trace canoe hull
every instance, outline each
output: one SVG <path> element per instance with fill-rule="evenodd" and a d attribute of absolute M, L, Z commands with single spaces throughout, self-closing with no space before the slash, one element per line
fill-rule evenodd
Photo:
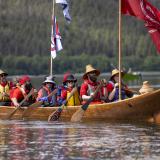
<path fill-rule="evenodd" d="M 119 102 L 107 103 L 97 105 L 90 105 L 84 115 L 82 120 L 85 121 L 98 121 L 119 120 L 126 120 L 143 121 L 155 119 L 159 116 L 160 110 L 160 88 L 159 90 L 132 98 L 120 101 Z M 28 109 L 28 110 L 23 118 L 22 116 L 23 112 L 28 108 L 26 107 L 22 108 L 24 109 L 20 109 L 13 115 L 12 119 L 16 119 L 21 120 L 19 119 L 34 120 L 47 120 L 49 115 L 53 112 L 57 110 L 58 107 L 38 107 L 35 109 Z M 67 109 L 63 109 L 60 119 L 62 121 L 70 121 L 70 120 L 72 116 L 81 106 L 68 106 Z M 1 106 L 0 109 L 0 119 L 6 119 L 6 118 L 15 108 L 16 107 L 11 107 Z"/>

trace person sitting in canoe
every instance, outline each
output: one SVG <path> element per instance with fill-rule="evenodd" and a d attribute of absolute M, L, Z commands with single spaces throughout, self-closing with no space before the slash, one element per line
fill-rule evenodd
<path fill-rule="evenodd" d="M 38 91 L 37 101 L 43 101 L 42 107 L 43 105 L 43 107 L 50 106 L 56 106 L 57 104 L 57 94 L 52 95 L 51 97 L 46 97 L 53 92 L 56 88 L 56 83 L 50 75 L 48 78 L 47 76 L 45 80 L 42 84 L 42 88 Z"/>
<path fill-rule="evenodd" d="M 66 73 L 65 75 L 64 73 L 63 83 L 63 87 L 61 89 L 61 95 L 59 99 L 59 105 L 65 104 L 67 106 L 77 106 L 81 104 L 80 100 L 80 96 L 79 95 L 78 90 L 75 91 L 71 97 L 66 103 L 66 101 L 70 95 L 71 92 L 76 85 L 77 79 L 70 73 Z"/>
<path fill-rule="evenodd" d="M 84 75 L 83 74 L 83 79 L 84 81 L 82 85 L 81 84 L 80 95 L 83 101 L 82 104 L 86 103 L 86 101 L 90 99 L 94 93 L 99 84 L 99 81 L 98 83 L 97 79 L 100 74 L 100 71 L 94 68 L 93 67 L 93 66 L 89 64 L 89 65 L 86 66 L 86 71 Z M 100 89 L 92 102 L 93 103 L 102 103 L 101 100 L 101 95 L 102 93 Z"/>
<path fill-rule="evenodd" d="M 9 106 L 11 102 L 10 95 L 11 94 L 9 94 L 12 87 L 12 82 L 8 81 L 6 78 L 8 74 L 2 70 L 0 70 L 0 106 Z"/>
<path fill-rule="evenodd" d="M 33 93 L 28 99 L 29 104 L 31 104 L 37 101 L 36 100 L 36 99 L 38 95 L 38 92 L 37 91 L 32 84 L 31 81 L 30 77 L 26 75 L 27 76 L 22 77 L 25 79 L 26 79 L 25 91 L 27 95 L 31 90 L 32 88 L 34 92 Z"/>
<path fill-rule="evenodd" d="M 102 102 L 106 103 L 110 102 L 108 98 L 108 93 L 107 84 L 108 84 L 106 80 L 107 79 L 103 79 L 101 80 L 103 85 L 102 85 L 101 89 L 102 95 L 101 96 L 101 100 Z"/>
<path fill-rule="evenodd" d="M 22 77 L 18 80 L 17 81 L 15 85 L 12 89 L 10 93 L 10 97 L 12 101 L 12 104 L 10 105 L 13 105 L 17 107 L 21 106 L 20 105 L 20 102 L 24 99 L 31 90 L 33 87 L 29 89 L 28 85 L 29 86 L 31 87 L 32 86 L 31 81 L 29 76 L 24 76 Z M 22 105 L 23 106 L 28 106 L 35 102 L 35 98 L 34 96 L 30 96 Z M 33 94 L 37 91 L 35 90 L 34 90 Z"/>
<path fill-rule="evenodd" d="M 107 89 L 109 93 L 109 97 L 108 97 L 111 102 L 116 101 L 120 100 L 119 99 L 119 83 L 118 85 L 119 81 L 119 70 L 115 69 L 113 71 L 112 69 L 112 74 L 110 80 L 107 85 Z M 121 84 L 121 98 L 122 100 L 127 98 L 128 96 L 129 98 L 133 96 L 133 92 L 132 91 L 128 89 L 127 85 L 125 85 L 122 81 Z M 121 72 L 121 75 L 122 79 L 125 73 L 123 72 Z"/>

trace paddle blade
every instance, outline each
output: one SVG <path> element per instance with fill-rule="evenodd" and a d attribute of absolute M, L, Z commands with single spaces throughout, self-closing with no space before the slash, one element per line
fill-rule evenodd
<path fill-rule="evenodd" d="M 93 101 L 94 97 L 91 97 L 86 103 L 81 106 L 81 108 L 74 113 L 71 118 L 71 122 L 80 122 L 84 114 L 84 113 L 88 108 L 89 104 Z"/>
<path fill-rule="evenodd" d="M 53 111 L 53 115 L 52 113 L 48 118 L 48 122 L 51 121 L 57 121 L 60 117 L 62 110 L 62 108 L 58 108 L 54 113 Z"/>
<path fill-rule="evenodd" d="M 81 108 L 79 109 L 73 114 L 71 118 L 71 122 L 80 122 L 84 114 L 85 110 L 84 110 Z"/>

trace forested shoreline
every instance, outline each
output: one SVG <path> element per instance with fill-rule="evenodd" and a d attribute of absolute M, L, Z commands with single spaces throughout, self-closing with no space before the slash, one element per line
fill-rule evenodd
<path fill-rule="evenodd" d="M 117 66 L 118 58 L 118 0 L 70 0 L 70 11 L 72 18 L 71 24 L 67 24 L 63 16 L 60 6 L 56 5 L 56 10 L 57 20 L 59 24 L 64 49 L 60 52 L 58 54 L 57 58 L 53 60 L 53 70 L 55 74 L 61 74 L 69 70 L 76 73 L 84 72 L 86 64 L 90 63 L 97 68 L 98 68 L 103 72 L 110 72 L 112 68 L 111 64 Z M 6 70 L 10 75 L 19 74 L 27 74 L 36 75 L 49 73 L 50 57 L 50 42 L 51 22 L 52 0 L 0 0 L 0 68 Z M 143 23 L 133 17 L 126 16 L 122 16 L 122 61 L 123 65 L 127 70 L 130 66 L 133 70 L 150 71 L 160 71 L 160 58 L 152 41 Z M 152 4 L 158 8 L 160 8 L 159 0 L 149 0 Z"/>

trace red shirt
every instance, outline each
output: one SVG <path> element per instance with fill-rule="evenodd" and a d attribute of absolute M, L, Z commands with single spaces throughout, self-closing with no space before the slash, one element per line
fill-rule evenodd
<path fill-rule="evenodd" d="M 16 98 L 18 102 L 22 100 L 24 97 L 22 91 L 18 88 L 16 88 L 12 90 L 10 94 L 10 98 Z"/>
<path fill-rule="evenodd" d="M 92 82 L 88 80 L 85 80 L 83 84 L 81 85 L 80 94 L 81 97 L 84 95 L 90 96 L 88 93 L 89 88 L 88 87 L 89 84 L 93 89 L 93 93 L 99 84 L 99 82 Z M 100 97 L 100 92 L 102 91 L 99 91 L 96 96 L 94 100 L 92 101 L 95 102 L 101 102 Z"/>
<path fill-rule="evenodd" d="M 114 90 L 114 85 L 113 84 L 109 82 L 106 86 L 109 93 L 112 92 L 113 88 Z"/>

